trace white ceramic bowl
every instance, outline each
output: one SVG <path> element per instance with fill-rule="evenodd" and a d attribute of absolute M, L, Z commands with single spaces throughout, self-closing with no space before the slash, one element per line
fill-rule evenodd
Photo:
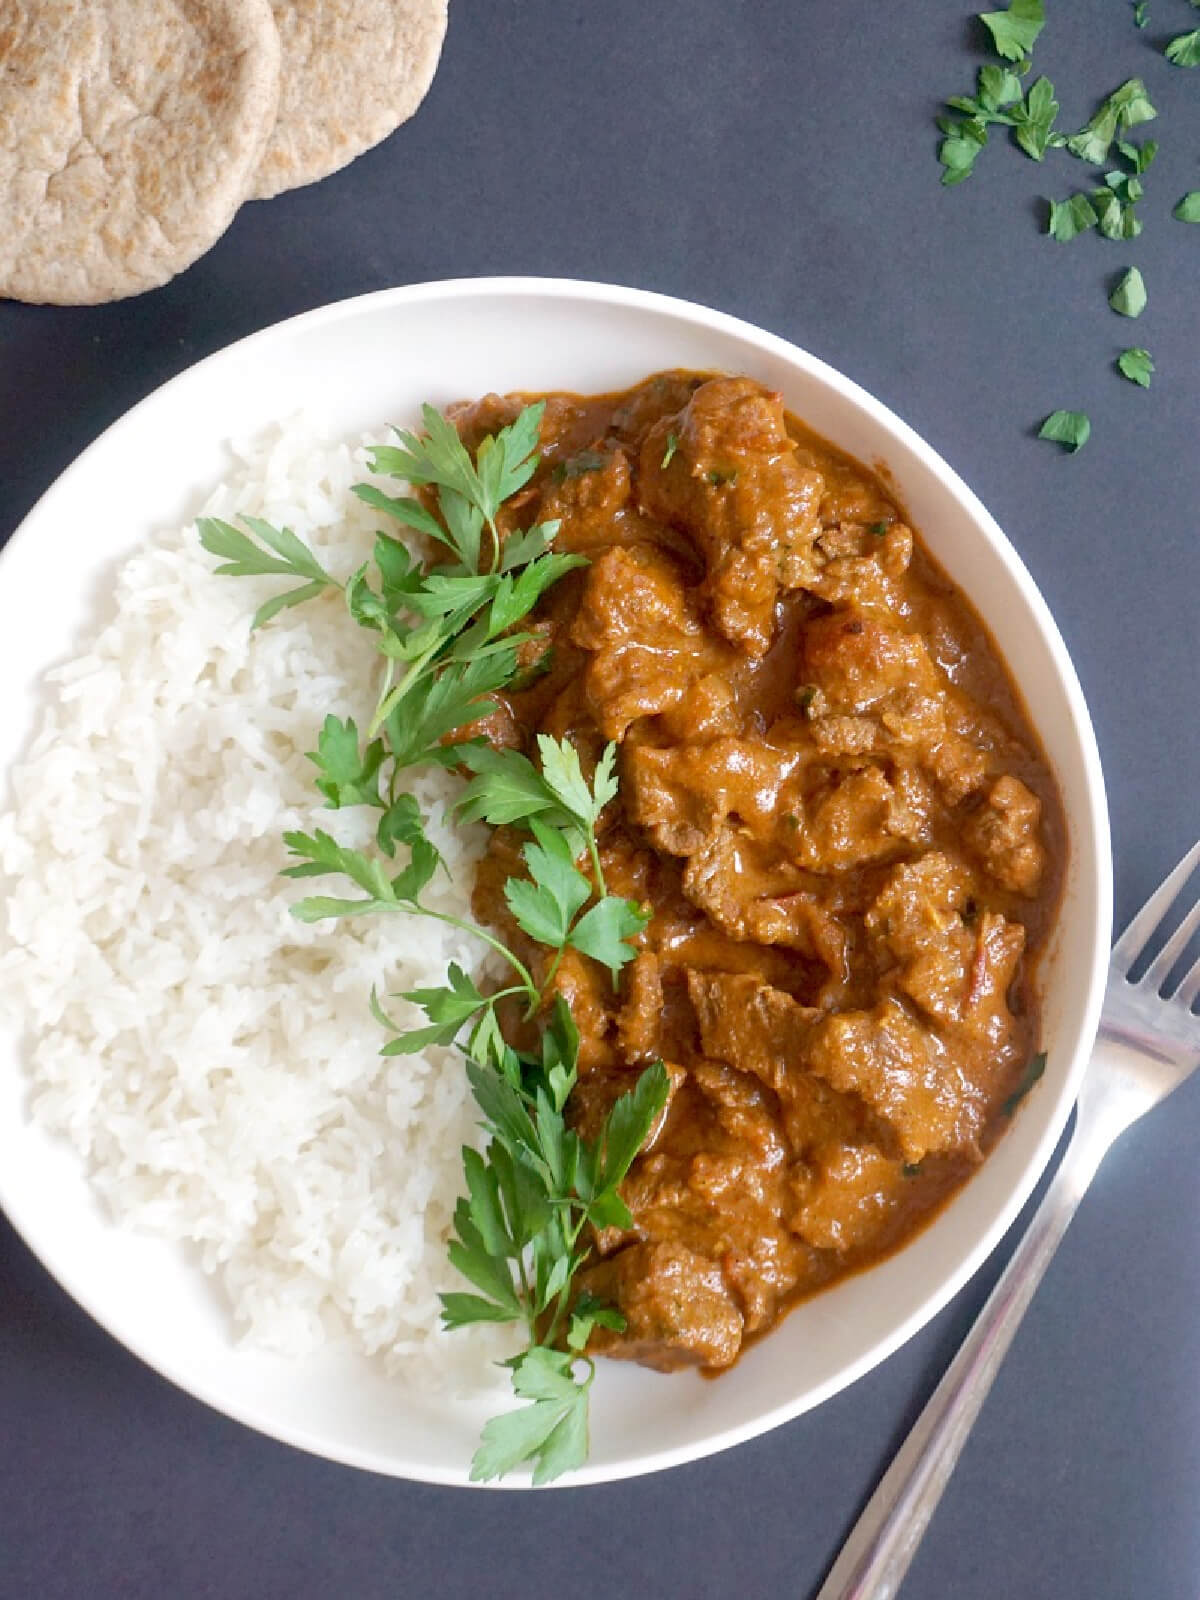
<path fill-rule="evenodd" d="M 152 394 L 95 442 L 41 499 L 0 559 L 0 668 L 5 694 L 0 771 L 13 763 L 29 735 L 42 670 L 67 654 L 83 628 L 98 579 L 145 534 L 189 517 L 228 468 L 226 440 L 310 407 L 345 434 L 416 418 L 421 400 L 439 404 L 492 389 L 614 391 L 657 369 L 680 366 L 746 372 L 783 392 L 787 407 L 860 460 L 885 463 L 927 545 L 983 613 L 1028 703 L 1061 785 L 1071 836 L 1065 897 L 1052 953 L 1044 964 L 1046 1075 L 984 1167 L 930 1226 L 896 1256 L 805 1303 L 719 1382 L 604 1363 L 594 1391 L 591 1460 L 571 1482 L 593 1482 L 643 1473 L 713 1452 L 797 1416 L 871 1369 L 939 1310 L 984 1260 L 1029 1195 L 1067 1121 L 1098 1021 L 1109 943 L 1111 884 L 1107 820 L 1097 747 L 1080 688 L 1060 635 L 1029 574 L 990 516 L 952 470 L 889 410 L 835 371 L 783 340 L 709 309 L 630 289 L 554 280 L 494 279 L 415 285 L 336 304 L 263 331 L 209 358 Z M 462 1485 L 483 1417 L 466 1405 L 454 1410 L 339 1352 L 299 1363 L 238 1351 L 210 1286 L 179 1249 L 113 1227 L 95 1204 L 74 1156 L 28 1123 L 15 1041 L 0 1039 L 0 1205 L 66 1290 L 120 1341 L 196 1397 L 266 1433 L 335 1460 L 404 1477 Z M 29 603 L 52 569 L 56 606 Z"/>

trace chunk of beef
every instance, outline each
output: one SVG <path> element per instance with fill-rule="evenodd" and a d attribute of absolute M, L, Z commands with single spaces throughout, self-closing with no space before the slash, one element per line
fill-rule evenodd
<path fill-rule="evenodd" d="M 578 1067 L 581 1074 L 610 1067 L 614 1062 L 612 1030 L 614 1025 L 612 988 L 607 969 L 569 946 L 562 953 L 546 994 L 544 1004 L 548 1011 L 557 996 L 567 1003 L 580 1036 Z M 539 969 L 548 966 L 555 954 L 540 945 L 537 951 Z"/>
<path fill-rule="evenodd" d="M 621 449 L 590 449 L 560 461 L 544 485 L 538 515 L 539 522 L 554 520 L 570 523 L 572 550 L 586 550 L 606 543 L 613 537 L 613 524 L 631 500 L 631 475 L 629 459 Z"/>
<path fill-rule="evenodd" d="M 921 636 L 853 608 L 838 609 L 809 623 L 804 638 L 804 672 L 821 699 L 812 706 L 823 716 L 872 714 L 881 726 L 883 748 L 906 762 L 918 762 L 932 774 L 945 800 L 952 806 L 981 786 L 986 777 L 992 731 L 977 717 L 966 714 L 966 701 L 941 674 Z"/>
<path fill-rule="evenodd" d="M 705 592 L 716 628 L 753 657 L 763 655 L 771 642 L 776 594 L 808 583 L 816 569 L 813 547 L 819 528 L 819 509 L 825 481 L 818 471 L 801 465 L 787 431 L 780 399 L 749 379 L 719 379 L 701 384 L 680 416 L 662 419 L 647 435 L 640 457 L 639 480 L 642 503 L 649 515 L 683 529 L 694 541 L 706 564 Z"/>
<path fill-rule="evenodd" d="M 649 952 L 641 952 L 625 969 L 623 1002 L 617 1017 L 616 1028 L 618 1048 L 626 1062 L 650 1061 L 658 1054 L 663 1007 L 663 990 L 658 956 Z"/>
<path fill-rule="evenodd" d="M 986 1095 L 965 1075 L 958 1057 L 895 998 L 886 998 L 869 1011 L 849 1011 L 825 1018 L 812 1029 L 807 1051 L 808 1069 L 841 1092 L 859 1095 L 894 1131 L 905 1161 L 918 1162 L 927 1152 L 948 1149 L 974 1149 L 986 1105 Z"/>
<path fill-rule="evenodd" d="M 897 984 L 927 1013 L 943 1022 L 953 1022 L 961 1016 L 976 944 L 975 934 L 966 926 L 961 913 L 970 893 L 970 876 L 940 852 L 930 852 L 918 860 L 895 867 L 865 916 L 865 927 L 889 958 L 900 966 Z"/>
<path fill-rule="evenodd" d="M 810 729 L 814 742 L 822 753 L 833 756 L 843 755 L 866 756 L 886 754 L 889 747 L 881 725 L 870 717 L 841 714 L 813 718 L 810 723 Z"/>
<path fill-rule="evenodd" d="M 876 531 L 883 523 L 868 525 L 844 522 L 822 532 L 817 548 L 826 559 L 806 587 L 831 605 L 874 617 L 886 624 L 898 625 L 905 606 L 905 588 L 901 581 L 910 563 L 913 549 L 911 531 L 899 522 L 890 523 L 882 535 Z"/>
<path fill-rule="evenodd" d="M 971 874 L 939 852 L 931 852 L 918 860 L 895 868 L 865 916 L 866 930 L 899 966 L 894 983 L 926 1013 L 944 1026 L 948 1043 L 970 1034 L 1001 1044 L 1011 1031 L 1012 1020 L 1005 1000 L 1024 946 L 1024 928 L 993 913 L 984 913 L 977 927 L 969 926 L 962 915 L 970 896 Z"/>
<path fill-rule="evenodd" d="M 762 983 L 751 974 L 706 973 L 688 970 L 688 990 L 696 1013 L 705 1055 L 752 1073 L 777 1094 L 783 1126 L 790 1149 L 797 1154 L 856 1138 L 869 1120 L 860 1104 L 807 1071 L 807 1054 L 812 1033 L 824 1013 L 799 1005 L 791 997 Z"/>
<path fill-rule="evenodd" d="M 833 712 L 860 713 L 868 711 L 898 693 L 915 689 L 935 697 L 941 686 L 923 640 L 917 635 L 849 609 L 838 609 L 809 623 L 804 634 L 805 671 L 809 680 L 823 691 Z"/>
<path fill-rule="evenodd" d="M 591 1353 L 632 1360 L 666 1373 L 690 1366 L 718 1369 L 731 1366 L 740 1351 L 745 1322 L 718 1265 L 677 1241 L 635 1242 L 580 1275 L 581 1287 L 617 1306 L 627 1322 L 623 1334 L 597 1327 L 588 1346 Z"/>
<path fill-rule="evenodd" d="M 727 677 L 718 672 L 711 672 L 689 684 L 685 695 L 662 713 L 661 727 L 668 738 L 679 743 L 698 743 L 742 732 L 743 719 L 735 694 Z"/>
<path fill-rule="evenodd" d="M 804 920 L 789 921 L 787 938 L 762 939 L 756 930 L 772 926 L 779 933 L 783 919 L 779 902 L 799 887 L 800 873 L 776 852 L 763 852 L 741 826 L 722 823 L 715 828 L 686 862 L 681 885 L 686 898 L 732 938 L 767 943 L 797 943 Z"/>
<path fill-rule="evenodd" d="M 746 908 L 745 921 L 747 936 L 756 944 L 784 946 L 824 965 L 835 984 L 845 983 L 849 976 L 850 941 L 846 925 L 813 893 L 801 890 L 757 899 Z"/>
<path fill-rule="evenodd" d="M 903 844 L 903 835 L 892 826 L 897 804 L 896 793 L 890 781 L 879 766 L 867 766 L 844 774 L 833 770 L 806 803 L 788 842 L 790 856 L 807 871 L 824 875 L 836 874 L 856 866 L 896 854 Z"/>
<path fill-rule="evenodd" d="M 702 1048 L 705 1056 L 737 1066 L 740 1070 L 752 1073 L 778 1093 L 782 1091 L 792 1071 L 802 1068 L 807 1037 L 820 1013 L 795 1001 L 792 997 L 765 984 L 751 974 L 700 972 L 690 968 L 687 974 L 688 990 L 699 1024 Z"/>
<path fill-rule="evenodd" d="M 844 1254 L 869 1248 L 904 1199 L 903 1163 L 872 1145 L 850 1145 L 828 1148 L 803 1187 L 791 1227 L 812 1246 Z"/>
<path fill-rule="evenodd" d="M 963 830 L 964 837 L 990 876 L 1005 889 L 1030 897 L 1036 894 L 1044 871 L 1045 853 L 1040 837 L 1041 802 L 1018 778 L 1006 774 L 992 785 L 984 804 L 968 818 Z"/>
<path fill-rule="evenodd" d="M 680 857 L 690 855 L 701 848 L 724 819 L 734 816 L 750 835 L 766 839 L 776 834 L 781 812 L 788 810 L 786 785 L 803 765 L 804 753 L 799 746 L 777 746 L 754 740 L 726 737 L 700 745 L 682 745 L 659 748 L 641 744 L 626 744 L 623 753 L 623 775 L 630 812 L 660 848 Z"/>
<path fill-rule="evenodd" d="M 729 652 L 710 638 L 693 610 L 678 565 L 666 553 L 644 546 L 609 548 L 590 568 L 580 608 L 571 631 L 572 641 L 590 654 L 583 685 L 587 706 L 607 739 L 620 740 L 636 718 L 663 712 L 681 701 L 694 681 L 723 667 Z"/>

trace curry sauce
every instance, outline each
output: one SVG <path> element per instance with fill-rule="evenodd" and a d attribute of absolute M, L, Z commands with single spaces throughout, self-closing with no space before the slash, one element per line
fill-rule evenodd
<path fill-rule="evenodd" d="M 625 1332 L 597 1331 L 591 1349 L 669 1370 L 688 1364 L 720 1371 L 802 1297 L 896 1248 L 964 1180 L 1002 1131 L 1040 1032 L 1033 971 L 1056 912 L 1066 831 L 1056 785 L 1004 665 L 974 609 L 929 556 L 880 479 L 785 413 L 780 398 L 752 380 L 673 371 L 603 398 L 546 395 L 538 475 L 505 508 L 508 524 L 558 521 L 553 548 L 587 557 L 541 601 L 517 686 L 465 733 L 531 751 L 538 731 L 572 740 L 586 766 L 615 741 L 621 789 L 601 820 L 600 857 L 608 890 L 637 900 L 653 913 L 618 986 L 597 962 L 568 949 L 550 987 L 568 1001 L 581 1041 L 571 1117 L 587 1133 L 650 1061 L 663 1060 L 672 1083 L 667 1109 L 622 1186 L 634 1226 L 597 1235 L 579 1285 L 621 1309 Z M 520 866 L 520 835 L 498 828 L 477 874 L 475 907 L 544 978 L 547 955 L 512 923 L 501 890 Z M 530 396 L 491 397 L 450 411 L 468 447 L 512 420 Z"/>

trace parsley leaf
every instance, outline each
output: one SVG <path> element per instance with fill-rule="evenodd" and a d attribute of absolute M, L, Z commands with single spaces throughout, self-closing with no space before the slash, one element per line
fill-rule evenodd
<path fill-rule="evenodd" d="M 1200 65 L 1200 29 L 1176 36 L 1164 47 L 1164 53 L 1169 61 L 1180 67 L 1195 67 Z"/>
<path fill-rule="evenodd" d="M 1138 347 L 1130 347 L 1123 351 L 1118 358 L 1117 364 L 1120 371 L 1128 380 L 1144 388 L 1149 388 L 1151 376 L 1155 369 L 1151 356 L 1145 349 Z"/>
<path fill-rule="evenodd" d="M 954 186 L 971 176 L 976 158 L 988 142 L 987 130 L 983 123 L 973 119 L 955 124 L 943 118 L 940 125 L 947 136 L 940 144 L 938 158 L 944 169 L 941 180 L 944 186 Z"/>
<path fill-rule="evenodd" d="M 576 924 L 569 937 L 570 945 L 606 966 L 615 977 L 620 968 L 635 957 L 635 952 L 628 941 L 642 931 L 649 921 L 649 915 L 633 901 L 607 895 L 591 907 Z"/>
<path fill-rule="evenodd" d="M 666 447 L 660 464 L 662 469 L 668 467 L 678 448 L 679 440 L 677 434 L 669 432 L 667 436 Z"/>
<path fill-rule="evenodd" d="M 344 723 L 330 714 L 325 720 L 318 742 L 318 751 L 308 753 L 308 759 L 316 765 L 321 775 L 316 780 L 317 789 L 326 797 L 327 807 L 334 809 L 345 806 L 362 804 L 383 806 L 379 794 L 379 772 L 385 758 L 383 740 L 373 740 L 360 750 L 359 732 L 352 717 Z"/>
<path fill-rule="evenodd" d="M 504 887 L 504 898 L 519 927 L 533 939 L 558 951 L 567 941 L 573 919 L 590 897 L 590 886 L 586 877 L 575 865 L 573 855 L 563 834 L 547 827 L 535 817 L 528 820 L 536 842 L 523 847 L 522 856 L 530 875 L 530 881 L 509 877 Z"/>
<path fill-rule="evenodd" d="M 380 1052 L 385 1055 L 411 1054 L 431 1043 L 451 1044 L 467 1021 L 493 1002 L 494 997 L 485 997 L 470 977 L 455 963 L 450 963 L 447 975 L 450 983 L 442 987 L 404 991 L 400 997 L 424 1011 L 430 1026 L 398 1034 Z M 395 1026 L 376 1004 L 376 1017 L 391 1029 Z"/>
<path fill-rule="evenodd" d="M 1091 424 L 1085 412 L 1058 410 L 1047 417 L 1040 429 L 1037 437 L 1062 444 L 1066 449 L 1073 453 L 1082 448 L 1090 436 Z"/>
<path fill-rule="evenodd" d="M 567 480 L 602 470 L 611 458 L 603 452 L 585 450 L 558 464 L 554 469 L 553 475 L 556 481 Z"/>
<path fill-rule="evenodd" d="M 1142 232 L 1142 225 L 1133 208 L 1143 192 L 1141 183 L 1136 176 L 1115 171 L 1106 174 L 1106 185 L 1092 192 L 1091 202 L 1101 234 L 1112 240 L 1127 240 L 1137 237 Z"/>
<path fill-rule="evenodd" d="M 1133 9 L 1133 18 L 1135 26 L 1139 29 L 1143 29 L 1147 26 L 1149 18 L 1148 0 L 1134 0 Z"/>
<path fill-rule="evenodd" d="M 1135 318 L 1141 315 L 1147 303 L 1147 294 L 1142 276 L 1138 268 L 1132 266 L 1122 277 L 1109 296 L 1109 303 L 1113 310 L 1126 317 Z"/>
<path fill-rule="evenodd" d="M 1095 165 L 1103 165 L 1108 158 L 1109 147 L 1119 132 L 1155 118 L 1158 113 L 1151 103 L 1140 77 L 1127 80 L 1108 96 L 1084 128 L 1067 141 L 1067 148 L 1081 159 Z"/>
<path fill-rule="evenodd" d="M 1156 156 L 1159 148 L 1158 141 L 1148 140 L 1139 145 L 1131 141 L 1117 140 L 1116 147 L 1121 156 L 1133 166 L 1134 172 L 1140 176 L 1149 168 Z"/>
<path fill-rule="evenodd" d="M 200 543 L 207 552 L 223 560 L 215 570 L 218 575 L 234 576 L 283 575 L 306 579 L 301 586 L 268 600 L 254 614 L 250 629 L 255 630 L 281 611 L 313 598 L 328 587 L 341 587 L 323 568 L 309 549 L 287 528 L 277 529 L 262 519 L 243 514 L 241 520 L 272 554 L 268 553 L 245 534 L 221 519 L 205 517 L 197 519 Z"/>
<path fill-rule="evenodd" d="M 1096 226 L 1097 218 L 1089 196 L 1078 192 L 1064 202 L 1049 201 L 1050 211 L 1046 231 L 1058 242 L 1068 242 L 1083 232 Z"/>
<path fill-rule="evenodd" d="M 1173 209 L 1172 215 L 1178 220 L 1189 223 L 1200 223 L 1200 190 L 1193 190 L 1183 196 Z"/>
<path fill-rule="evenodd" d="M 1047 1062 L 1046 1052 L 1039 1052 L 1029 1062 L 1015 1090 L 1004 1102 L 1001 1109 L 1005 1116 L 1012 1117 L 1020 1103 L 1030 1090 L 1043 1076 Z"/>
<path fill-rule="evenodd" d="M 1052 129 L 1060 107 L 1054 96 L 1053 84 L 1042 76 L 1030 89 L 1027 96 L 1015 113 L 1014 133 L 1017 143 L 1033 159 L 1041 162 L 1052 139 Z"/>
<path fill-rule="evenodd" d="M 578 1384 L 572 1373 L 573 1356 L 537 1345 L 525 1353 L 513 1367 L 513 1387 L 519 1395 L 532 1398 L 532 1404 L 491 1419 L 482 1430 L 482 1442 L 471 1465 L 471 1481 L 486 1482 L 502 1476 L 526 1460 L 535 1462 L 533 1483 L 541 1486 L 584 1462 L 587 1452 L 587 1394 L 592 1378 L 590 1363 L 587 1378 Z"/>
<path fill-rule="evenodd" d="M 1012 0 L 1007 10 L 982 14 L 980 18 L 991 34 L 995 50 L 1003 59 L 1021 62 L 1028 57 L 1045 24 L 1044 0 Z"/>

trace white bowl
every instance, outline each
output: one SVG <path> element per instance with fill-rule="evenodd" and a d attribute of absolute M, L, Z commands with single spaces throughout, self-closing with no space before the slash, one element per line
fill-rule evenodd
<path fill-rule="evenodd" d="M 883 405 L 814 357 L 741 321 L 689 303 L 622 288 L 551 279 L 461 280 L 390 290 L 327 307 L 263 331 L 205 360 L 148 397 L 93 444 L 36 505 L 0 559 L 0 664 L 6 696 L 0 771 L 16 760 L 30 732 L 43 670 L 72 650 L 100 575 L 151 530 L 185 521 L 228 468 L 225 441 L 308 407 L 346 434 L 417 417 L 419 404 L 512 389 L 616 390 L 662 367 L 717 368 L 750 374 L 782 392 L 789 408 L 857 458 L 885 464 L 927 545 L 983 613 L 1030 708 L 1060 783 L 1071 835 L 1065 897 L 1044 978 L 1046 1075 L 986 1164 L 927 1229 L 893 1258 L 812 1298 L 718 1382 L 602 1362 L 593 1397 L 591 1459 L 570 1482 L 594 1482 L 644 1473 L 711 1453 L 800 1415 L 873 1367 L 919 1329 L 968 1279 L 1009 1226 L 1047 1163 L 1069 1115 L 1097 1025 L 1107 965 L 1111 899 L 1110 849 L 1102 778 L 1092 726 L 1063 640 L 1027 571 L 986 510 L 947 465 Z M 463 1485 L 483 1417 L 471 1407 L 430 1399 L 337 1350 L 299 1363 L 238 1351 L 210 1286 L 180 1249 L 114 1227 L 95 1204 L 75 1156 L 29 1124 L 15 1040 L 0 1040 L 0 1205 L 63 1287 L 120 1341 L 185 1390 L 252 1427 L 331 1459 L 407 1478 Z M 40 603 L 52 571 L 55 606 Z"/>

